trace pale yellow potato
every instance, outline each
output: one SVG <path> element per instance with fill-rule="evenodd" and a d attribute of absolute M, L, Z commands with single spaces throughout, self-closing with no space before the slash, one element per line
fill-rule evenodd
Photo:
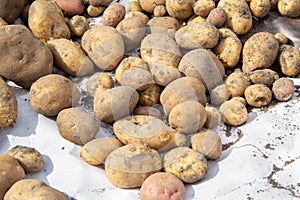
<path fill-rule="evenodd" d="M 271 4 L 270 0 L 251 0 L 250 7 L 251 12 L 254 17 L 261 18 L 265 17 L 269 12 L 271 8 Z"/>
<path fill-rule="evenodd" d="M 87 9 L 87 11 L 88 15 L 92 17 L 96 17 L 102 14 L 104 11 L 106 7 L 104 6 L 97 6 L 89 5 Z"/>
<path fill-rule="evenodd" d="M 167 15 L 167 13 L 166 6 L 164 5 L 156 5 L 155 10 L 154 8 L 153 15 L 156 17 L 163 17 Z"/>
<path fill-rule="evenodd" d="M 68 25 L 73 35 L 77 37 L 82 37 L 82 36 L 89 28 L 89 23 L 87 19 L 83 16 L 75 15 L 68 21 Z"/>
<path fill-rule="evenodd" d="M 269 87 L 272 86 L 273 82 L 280 78 L 279 77 L 278 73 L 270 69 L 264 69 L 260 70 L 256 70 L 250 73 L 250 78 L 252 83 L 255 84 L 263 84 Z"/>
<path fill-rule="evenodd" d="M 287 76 L 293 77 L 299 74 L 300 72 L 300 50 L 297 48 L 293 46 L 289 45 L 282 45 L 279 50 L 279 54 L 278 58 L 279 64 L 281 68 L 282 73 Z"/>
<path fill-rule="evenodd" d="M 266 85 L 260 84 L 255 84 L 246 88 L 245 92 L 244 93 L 245 98 L 248 104 L 254 107 L 259 107 L 266 106 L 271 102 L 272 98 L 272 93 L 270 89 Z"/>
<path fill-rule="evenodd" d="M 300 1 L 298 0 L 278 0 L 278 9 L 281 15 L 288 17 L 296 17 L 300 16 Z"/>
<path fill-rule="evenodd" d="M 200 16 L 203 17 L 207 17 L 211 10 L 215 8 L 216 5 L 214 1 L 212 0 L 197 0 L 193 6 L 193 9 L 195 14 Z"/>
<path fill-rule="evenodd" d="M 91 96 L 95 96 L 94 95 L 96 91 L 96 90 L 100 89 L 104 90 L 113 88 L 114 86 L 114 82 L 111 76 L 112 75 L 110 75 L 106 73 L 102 73 L 98 72 L 89 77 L 86 83 L 86 88 L 88 92 Z"/>
<path fill-rule="evenodd" d="M 167 12 L 168 12 L 170 16 L 174 17 L 180 20 L 184 20 L 191 16 L 193 13 L 193 6 L 195 2 L 195 0 L 187 0 L 183 1 L 179 0 L 166 0 L 166 6 Z"/>
<path fill-rule="evenodd" d="M 282 33 L 276 33 L 274 36 L 279 42 L 280 45 L 287 44 L 288 42 L 288 38 Z"/>
<path fill-rule="evenodd" d="M 145 14 L 141 12 L 137 11 L 129 11 L 131 12 L 127 12 L 124 17 L 124 18 L 133 17 L 139 17 L 146 25 L 149 20 L 149 17 Z"/>
<path fill-rule="evenodd" d="M 230 96 L 234 97 L 239 96 L 243 96 L 244 92 L 247 87 L 251 85 L 250 77 L 246 74 L 245 73 L 240 71 L 241 70 L 236 70 L 228 76 L 225 81 L 225 85 L 227 90 L 228 90 Z"/>
<path fill-rule="evenodd" d="M 219 110 L 222 116 L 222 120 L 227 124 L 233 126 L 239 126 L 243 124 L 247 121 L 248 117 L 248 112 L 246 107 L 244 103 L 239 99 L 234 99 L 233 97 L 233 99 L 226 101 L 220 106 Z"/>

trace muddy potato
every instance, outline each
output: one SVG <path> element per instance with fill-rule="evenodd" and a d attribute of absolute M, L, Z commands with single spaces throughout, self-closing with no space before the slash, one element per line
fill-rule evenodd
<path fill-rule="evenodd" d="M 69 108 L 61 111 L 59 113 L 56 120 L 56 124 L 58 128 L 60 135 L 65 139 L 75 144 L 79 145 L 83 145 L 90 141 L 95 137 L 99 130 L 99 124 L 96 119 L 91 116 L 88 112 L 82 109 L 78 108 Z"/>
<path fill-rule="evenodd" d="M 300 50 L 297 48 L 290 45 L 283 45 L 280 47 L 278 59 L 281 69 L 282 73 L 288 76 L 294 77 L 300 73 Z"/>
<path fill-rule="evenodd" d="M 159 86 L 160 85 L 152 84 L 144 91 L 140 92 L 139 97 L 139 103 L 144 106 L 152 106 L 159 103 L 160 99 L 160 95 L 162 91 L 161 87 Z"/>
<path fill-rule="evenodd" d="M 178 0 L 166 0 L 166 6 L 167 12 L 168 12 L 170 16 L 174 17 L 180 20 L 184 20 L 191 16 L 193 13 L 193 6 L 195 2 L 195 0 L 188 0 L 184 1 Z"/>
<path fill-rule="evenodd" d="M 135 89 L 131 87 L 127 86 L 119 86 L 114 88 L 105 90 L 105 91 L 101 90 L 97 90 L 95 93 L 94 98 L 94 111 L 97 118 L 102 121 L 107 123 L 111 123 L 117 120 L 130 115 L 133 111 L 136 106 L 139 99 L 139 95 Z"/>
<path fill-rule="evenodd" d="M 182 76 L 179 70 L 175 67 L 162 64 L 150 64 L 149 67 L 149 69 L 153 77 L 154 82 L 159 85 L 164 86 L 166 86 L 173 81 L 181 77 L 183 77 Z"/>
<path fill-rule="evenodd" d="M 10 24 L 14 22 L 21 14 L 23 10 L 24 6 L 24 1 L 22 0 L 2 0 L 0 6 L 0 17 L 4 19 L 6 22 Z"/>
<path fill-rule="evenodd" d="M 238 99 L 233 98 L 230 100 L 226 101 L 220 106 L 219 110 L 222 116 L 222 120 L 227 124 L 233 126 L 239 126 L 243 124 L 247 121 L 248 117 L 248 114 L 247 109 L 245 105 L 242 101 Z"/>
<path fill-rule="evenodd" d="M 103 70 L 107 70 L 109 71 L 114 69 L 119 63 L 122 59 L 124 55 L 125 48 L 124 43 L 122 37 L 117 30 L 112 27 L 108 26 L 100 26 L 88 30 L 84 34 L 82 38 L 82 47 L 99 69 Z"/>
<path fill-rule="evenodd" d="M 88 15 L 92 17 L 96 17 L 102 14 L 104 11 L 106 7 L 104 6 L 97 6 L 89 5 L 87 9 L 87 11 Z"/>
<path fill-rule="evenodd" d="M 146 25 L 149 20 L 149 17 L 145 14 L 141 12 L 137 11 L 129 11 L 131 12 L 127 12 L 124 17 L 124 18 L 133 17 L 139 17 Z"/>
<path fill-rule="evenodd" d="M 0 155 L 0 164 L 1 162 L 0 169 L 1 173 L 0 174 L 0 199 L 4 199 L 3 198 L 8 189 L 16 182 L 20 180 L 25 178 L 25 171 L 16 159 L 8 155 Z"/>
<path fill-rule="evenodd" d="M 272 98 L 272 93 L 270 89 L 266 86 L 262 84 L 255 84 L 246 88 L 246 89 L 244 93 L 245 98 L 248 104 L 254 107 L 259 107 L 266 106 L 271 102 Z"/>
<path fill-rule="evenodd" d="M 193 150 L 201 153 L 204 154 L 207 159 L 210 159 L 215 160 L 219 158 L 221 154 L 222 150 L 222 142 L 220 136 L 214 131 L 210 130 L 206 129 L 208 130 L 203 130 L 195 134 L 191 137 L 191 146 Z"/>
<path fill-rule="evenodd" d="M 141 106 L 143 107 L 138 107 L 134 110 L 133 114 L 136 115 L 142 115 L 151 116 L 159 118 L 161 118 L 161 114 L 160 110 L 154 107 L 146 106 Z"/>
<path fill-rule="evenodd" d="M 214 26 L 206 22 L 195 22 L 181 28 L 175 33 L 175 38 L 180 47 L 185 49 L 189 49 L 206 48 L 206 49 L 213 48 L 218 43 L 219 37 L 219 33 L 218 29 Z"/>
<path fill-rule="evenodd" d="M 198 102 L 194 101 L 185 101 L 175 106 L 171 111 L 168 118 L 169 123 L 171 127 L 177 130 L 182 133 L 187 134 L 194 133 L 201 129 L 205 123 L 207 118 L 207 114 L 205 109 L 203 105 Z"/>
<path fill-rule="evenodd" d="M 272 90 L 274 98 L 279 101 L 286 101 L 290 100 L 293 96 L 295 90 L 294 81 L 288 78 L 280 78 L 273 83 Z"/>
<path fill-rule="evenodd" d="M 11 187 L 5 195 L 4 200 L 13 200 L 17 199 L 19 200 L 38 199 L 42 199 L 61 200 L 69 200 L 69 199 L 66 195 L 59 191 L 53 188 L 52 188 L 45 183 L 39 180 L 33 179 L 25 179 L 17 182 Z"/>
<path fill-rule="evenodd" d="M 218 28 L 222 26 L 223 26 L 223 25 L 226 21 L 226 13 L 224 9 L 220 8 L 215 8 L 211 10 L 207 17 L 206 22 L 207 22 L 213 25 Z"/>
<path fill-rule="evenodd" d="M 160 101 L 163 107 L 166 116 L 170 116 L 169 115 L 171 111 L 176 105 L 185 101 L 195 101 L 200 103 L 204 106 L 205 106 L 207 101 L 206 99 L 205 92 L 205 88 L 201 81 L 192 77 L 183 77 L 178 79 L 177 79 L 169 84 L 162 92 L 160 96 Z"/>
<path fill-rule="evenodd" d="M 279 43 L 277 39 L 273 36 L 273 34 L 266 32 L 260 32 L 253 35 L 245 42 L 244 47 L 242 52 L 243 60 L 243 64 L 242 68 L 243 72 L 248 73 L 249 73 L 254 70 L 257 69 L 269 68 L 273 63 L 276 60 L 279 48 Z"/>
<path fill-rule="evenodd" d="M 164 5 L 156 5 L 155 10 L 154 8 L 153 15 L 156 17 L 163 17 L 167 15 L 167 13 L 166 6 Z"/>
<path fill-rule="evenodd" d="M 75 15 L 69 20 L 68 25 L 73 35 L 77 37 L 82 37 L 82 36 L 89 28 L 89 23 L 87 19 L 83 16 Z"/>
<path fill-rule="evenodd" d="M 198 0 L 194 3 L 193 8 L 195 14 L 200 16 L 203 17 L 207 17 L 212 9 L 216 8 L 214 7 L 216 6 L 214 1 L 212 0 Z"/>
<path fill-rule="evenodd" d="M 155 173 L 160 171 L 162 167 L 162 163 L 158 152 L 145 146 L 145 145 L 134 143 L 136 144 L 129 144 L 121 147 L 111 152 L 106 159 L 105 164 L 105 172 L 106 176 L 111 183 L 116 186 L 122 188 L 133 188 L 140 187 L 147 177 Z"/>
<path fill-rule="evenodd" d="M 192 17 L 191 16 L 187 22 L 187 26 L 188 25 L 192 23 L 199 22 L 205 22 L 206 20 L 206 18 L 200 16 L 194 15 Z"/>
<path fill-rule="evenodd" d="M 31 5 L 29 11 L 28 24 L 34 35 L 42 40 L 48 41 L 51 38 L 57 39 L 58 38 L 64 38 L 69 39 L 71 35 L 69 28 L 64 19 L 64 16 L 57 4 L 53 1 L 41 0 L 37 0 L 39 1 L 34 1 Z"/>
<path fill-rule="evenodd" d="M 131 69 L 125 70 L 120 79 L 120 81 L 119 83 L 123 86 L 129 86 L 137 90 L 138 91 L 143 91 L 147 89 L 150 85 L 154 83 L 154 81 L 152 77 L 152 74 L 147 70 L 142 69 L 138 68 L 133 68 Z"/>
<path fill-rule="evenodd" d="M 118 139 L 112 138 L 98 138 L 90 141 L 83 146 L 80 153 L 80 157 L 86 162 L 89 164 L 93 165 L 97 165 L 104 164 L 104 162 L 107 156 L 114 150 L 122 146 L 122 144 Z"/>
<path fill-rule="evenodd" d="M 223 103 L 230 98 L 230 94 L 228 89 L 226 85 L 224 84 L 222 84 L 218 86 L 213 89 L 209 92 L 210 98 L 210 102 L 212 105 L 219 106 Z"/>
<path fill-rule="evenodd" d="M 225 81 L 225 85 L 231 97 L 242 96 L 243 96 L 244 92 L 247 87 L 251 85 L 251 82 L 249 76 L 243 72 L 240 71 L 240 70 L 236 70 L 228 76 Z"/>
<path fill-rule="evenodd" d="M 105 89 L 110 89 L 114 87 L 114 82 L 112 78 L 109 74 L 105 73 L 101 73 L 99 72 L 94 74 L 90 77 L 89 77 L 86 83 L 86 88 L 88 92 L 91 96 L 95 96 L 94 95 L 96 91 L 96 90 L 100 89 L 107 90 Z"/>
<path fill-rule="evenodd" d="M 90 5 L 97 6 L 104 6 L 112 2 L 114 0 L 84 0 L 87 1 Z"/>
<path fill-rule="evenodd" d="M 44 159 L 40 152 L 39 153 L 36 149 L 24 146 L 20 146 L 18 145 L 9 150 L 7 153 L 8 155 L 13 157 L 18 160 L 18 161 L 25 171 L 27 173 L 32 173 L 37 172 L 42 170 L 44 166 Z"/>
<path fill-rule="evenodd" d="M 172 174 L 164 172 L 159 172 L 154 174 L 153 174 L 146 179 L 142 185 L 140 191 L 140 195 L 139 193 L 140 200 L 151 200 L 155 199 L 166 200 L 184 200 L 185 198 L 185 187 L 181 180 Z"/>
<path fill-rule="evenodd" d="M 220 8 L 224 9 L 226 13 L 226 24 L 237 34 L 245 34 L 250 31 L 250 30 L 252 26 L 252 18 L 249 6 L 248 5 L 245 0 L 220 0 L 217 7 Z"/>
<path fill-rule="evenodd" d="M 242 50 L 243 47 L 241 42 L 234 32 L 229 29 L 225 28 L 221 28 L 220 30 L 219 28 L 219 40 L 213 51 L 218 57 L 223 64 L 226 69 L 233 68 L 238 64 Z"/>
<path fill-rule="evenodd" d="M 60 75 L 52 74 L 43 77 L 39 79 L 33 83 L 30 89 L 30 103 L 33 110 L 45 116 L 54 116 L 58 114 L 62 109 L 71 107 L 77 103 L 80 97 L 80 93 L 76 85 L 70 80 Z"/>
<path fill-rule="evenodd" d="M 147 32 L 150 33 L 159 33 L 167 35 L 172 38 L 176 37 L 175 36 L 175 32 L 182 27 L 182 26 L 176 18 L 168 16 L 164 16 L 166 17 L 154 17 L 147 22 Z"/>
<path fill-rule="evenodd" d="M 142 9 L 143 10 L 149 13 L 153 13 L 154 10 L 156 6 L 155 0 L 140 0 L 138 1 Z"/>
<path fill-rule="evenodd" d="M 285 44 L 287 44 L 289 42 L 287 37 L 282 33 L 276 33 L 274 36 L 279 42 L 280 45 Z"/>
<path fill-rule="evenodd" d="M 163 160 L 163 165 L 164 171 L 172 174 L 176 176 L 184 182 L 187 183 L 192 183 L 196 182 L 200 180 L 207 174 L 208 170 L 208 165 L 207 161 L 202 153 L 199 153 L 187 147 L 178 147 L 171 150 L 164 155 Z"/>
<path fill-rule="evenodd" d="M 13 91 L 0 76 L 0 129 L 4 127 L 12 125 L 16 120 L 17 118 L 18 113 L 17 102 L 16 98 L 13 92 Z"/>
<path fill-rule="evenodd" d="M 278 9 L 281 15 L 288 17 L 296 17 L 300 16 L 300 1 L 298 0 L 278 0 Z"/>
<path fill-rule="evenodd" d="M 125 12 L 125 8 L 122 4 L 118 3 L 112 3 L 105 9 L 103 13 L 102 23 L 105 27 L 106 26 L 116 27 L 119 23 L 124 17 L 126 10 Z"/>
<path fill-rule="evenodd" d="M 250 73 L 250 79 L 253 84 L 263 84 L 269 87 L 272 86 L 273 82 L 280 78 L 279 77 L 278 73 L 270 69 L 263 69 L 261 70 L 256 70 Z"/>
<path fill-rule="evenodd" d="M 205 128 L 210 129 L 216 128 L 217 126 L 221 124 L 221 114 L 217 108 L 209 106 L 206 106 L 205 109 L 207 114 L 207 118 L 205 123 L 204 126 Z"/>
<path fill-rule="evenodd" d="M 266 16 L 269 12 L 271 8 L 271 4 L 270 0 L 251 0 L 250 7 L 251 12 L 254 17 L 258 18 L 262 18 Z"/>

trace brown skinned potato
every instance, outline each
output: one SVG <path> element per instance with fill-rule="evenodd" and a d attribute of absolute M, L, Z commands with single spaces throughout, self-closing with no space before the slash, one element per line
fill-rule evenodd
<path fill-rule="evenodd" d="M 280 47 L 278 59 L 281 69 L 282 73 L 288 76 L 294 77 L 300 73 L 300 50 L 297 48 L 290 45 L 283 45 Z"/>
<path fill-rule="evenodd" d="M 105 9 L 103 13 L 102 24 L 105 26 L 109 26 L 116 27 L 123 18 L 124 18 L 125 14 L 125 8 L 122 4 L 118 3 L 112 3 Z"/>
<path fill-rule="evenodd" d="M 273 83 L 272 90 L 274 98 L 279 101 L 287 101 L 291 99 L 294 93 L 295 89 L 294 83 L 293 80 L 292 80 L 288 78 L 284 78 L 284 77 L 277 80 Z"/>
<path fill-rule="evenodd" d="M 181 20 L 184 20 L 191 16 L 193 13 L 193 6 L 195 2 L 195 0 L 188 0 L 184 1 L 178 0 L 166 0 L 166 7 L 167 11 L 169 14 L 171 16 Z"/>
<path fill-rule="evenodd" d="M 114 86 L 114 82 L 112 78 L 109 74 L 105 73 L 101 73 L 99 72 L 94 74 L 90 77 L 89 77 L 86 83 L 86 88 L 90 95 L 93 96 L 95 95 L 96 90 L 100 89 L 104 90 L 113 88 Z"/>
<path fill-rule="evenodd" d="M 10 24 L 14 22 L 21 14 L 23 10 L 24 6 L 24 1 L 22 0 L 3 0 L 1 1 L 0 10 L 0 17 L 4 19 L 6 22 Z"/>

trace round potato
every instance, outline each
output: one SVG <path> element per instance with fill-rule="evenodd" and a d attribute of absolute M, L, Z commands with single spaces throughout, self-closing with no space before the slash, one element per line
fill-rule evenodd
<path fill-rule="evenodd" d="M 89 77 L 86 83 L 86 88 L 88 92 L 91 96 L 94 96 L 95 92 L 99 89 L 106 90 L 106 89 L 110 89 L 114 87 L 114 82 L 112 78 L 109 74 L 105 73 L 101 73 L 99 72 L 94 74 L 90 77 Z"/>
<path fill-rule="evenodd" d="M 180 20 L 184 20 L 191 16 L 193 13 L 193 5 L 195 4 L 195 0 L 187 0 L 183 1 L 179 0 L 166 0 L 166 6 L 167 12 L 168 12 L 170 16 L 174 17 Z"/>
<path fill-rule="evenodd" d="M 221 114 L 217 108 L 209 106 L 206 106 L 205 109 L 207 114 L 207 118 L 205 123 L 204 126 L 206 128 L 211 129 L 215 128 L 219 125 L 221 124 Z"/>
<path fill-rule="evenodd" d="M 22 146 L 17 145 L 9 150 L 7 153 L 9 155 L 13 157 L 18 160 L 18 161 L 25 171 L 27 173 L 32 173 L 37 172 L 42 170 L 44 166 L 44 159 L 40 152 L 39 152 L 33 148 Z"/>
<path fill-rule="evenodd" d="M 159 85 L 162 86 L 166 86 L 173 81 L 181 77 L 182 77 L 182 75 L 178 69 L 178 68 L 175 67 L 162 64 L 150 64 L 149 67 L 149 69 L 153 77 L 154 82 Z"/>
<path fill-rule="evenodd" d="M 121 77 L 120 81 L 119 83 L 123 86 L 130 86 L 134 88 L 138 91 L 143 91 L 147 89 L 150 85 L 154 83 L 154 81 L 152 77 L 152 74 L 147 70 L 142 69 L 138 68 L 133 68 L 131 69 L 125 70 Z"/>
<path fill-rule="evenodd" d="M 300 16 L 300 1 L 298 0 L 278 0 L 278 9 L 281 15 L 288 17 L 296 17 Z"/>
<path fill-rule="evenodd" d="M 24 1 L 22 0 L 3 0 L 1 1 L 0 10 L 0 17 L 4 19 L 6 22 L 10 24 L 14 22 L 21 14 L 23 10 L 24 6 Z"/>
<path fill-rule="evenodd" d="M 247 121 L 248 117 L 248 112 L 246 107 L 244 103 L 238 99 L 231 98 L 233 99 L 226 101 L 220 106 L 219 110 L 222 116 L 222 120 L 227 124 L 233 126 L 239 126 L 243 124 Z"/>
<path fill-rule="evenodd" d="M 104 10 L 102 19 L 102 23 L 105 27 L 106 26 L 116 27 L 119 23 L 124 17 L 126 10 L 125 12 L 125 8 L 122 4 L 118 3 L 112 3 Z"/>
<path fill-rule="evenodd" d="M 105 172 L 106 176 L 111 183 L 116 186 L 122 188 L 133 188 L 140 187 L 147 177 L 155 173 L 160 171 L 162 167 L 162 163 L 158 152 L 145 146 L 141 144 L 128 144 L 117 149 L 111 152 L 106 159 L 105 164 Z"/>
<path fill-rule="evenodd" d="M 282 73 L 288 76 L 294 77 L 300 73 L 300 50 L 297 48 L 290 45 L 283 45 L 280 47 L 278 59 L 281 69 Z"/>
<path fill-rule="evenodd" d="M 294 81 L 288 78 L 284 78 L 284 77 L 279 79 L 274 82 L 272 87 L 272 91 L 274 95 L 274 98 L 279 101 L 286 101 L 290 100 L 293 96 L 295 90 Z"/>
<path fill-rule="evenodd" d="M 270 69 L 263 69 L 261 70 L 256 70 L 250 73 L 250 79 L 253 84 L 263 84 L 269 87 L 272 86 L 273 82 L 280 78 L 279 77 L 278 73 Z"/>
<path fill-rule="evenodd" d="M 216 8 L 214 7 L 216 6 L 214 1 L 212 0 L 198 0 L 194 3 L 193 8 L 195 14 L 200 16 L 203 17 L 207 17 L 212 9 Z"/>
<path fill-rule="evenodd" d="M 140 190 L 140 195 L 139 193 L 140 200 L 151 200 L 155 199 L 164 200 L 184 200 L 185 198 L 185 187 L 181 180 L 172 174 L 164 172 L 159 172 L 154 174 L 153 174 L 146 179 L 143 183 Z"/>
<path fill-rule="evenodd" d="M 145 14 L 141 12 L 137 11 L 129 11 L 131 12 L 127 12 L 124 17 L 125 18 L 133 17 L 137 17 L 141 19 L 146 25 L 149 20 L 149 17 Z"/>
<path fill-rule="evenodd" d="M 68 25 L 73 35 L 77 37 L 82 37 L 85 32 L 89 29 L 89 23 L 87 19 L 83 16 L 75 15 L 69 20 Z"/>
<path fill-rule="evenodd" d="M 127 86 L 119 86 L 114 88 L 105 90 L 106 91 L 98 90 L 96 91 L 94 97 L 94 110 L 96 117 L 102 121 L 107 123 L 111 123 L 117 120 L 130 115 L 133 111 L 137 104 L 139 99 L 139 95 L 135 89 L 131 87 Z"/>
<path fill-rule="evenodd" d="M 207 17 L 206 22 L 207 22 L 213 25 L 218 28 L 222 26 L 223 26 L 226 21 L 226 13 L 224 9 L 220 8 L 215 8 L 211 10 Z"/>
<path fill-rule="evenodd" d="M 225 85 L 227 90 L 228 90 L 230 96 L 234 97 L 239 96 L 243 96 L 244 92 L 247 87 L 251 85 L 251 83 L 250 79 L 248 75 L 244 73 L 239 70 L 236 70 L 228 76 L 225 81 Z"/>
<path fill-rule="evenodd" d="M 160 110 L 154 107 L 146 106 L 141 106 L 143 107 L 138 107 L 134 110 L 133 114 L 136 115 L 142 115 L 151 116 L 159 118 L 161 118 L 161 114 Z"/>
<path fill-rule="evenodd" d="M 274 36 L 279 42 L 280 45 L 285 44 L 287 44 L 289 42 L 287 37 L 285 37 L 287 36 L 282 33 L 276 33 Z"/>
<path fill-rule="evenodd" d="M 270 0 L 251 0 L 250 7 L 251 12 L 254 17 L 261 18 L 265 17 L 269 12 L 271 8 L 271 4 Z"/>
<path fill-rule="evenodd" d="M 60 75 L 52 74 L 43 77 L 39 79 L 33 83 L 30 89 L 30 103 L 32 108 L 37 112 L 45 116 L 56 116 L 59 112 L 65 108 L 68 108 L 77 103 L 80 97 L 80 93 L 78 89 L 74 83 L 70 80 Z"/>
<path fill-rule="evenodd" d="M 154 10 L 156 6 L 155 0 L 140 0 L 138 1 L 142 9 L 143 10 L 149 13 L 153 13 Z"/>
<path fill-rule="evenodd" d="M 90 17 L 96 17 L 102 14 L 106 8 L 105 6 L 97 6 L 89 5 L 87 9 L 87 12 Z"/>
<path fill-rule="evenodd" d="M 83 145 L 90 141 L 95 137 L 99 130 L 99 124 L 96 119 L 93 118 L 89 113 L 82 109 L 78 108 L 70 108 L 60 111 L 57 117 L 56 122 L 60 135 L 65 139 L 69 141 L 78 145 Z"/>
<path fill-rule="evenodd" d="M 259 107 L 266 106 L 271 102 L 272 98 L 272 93 L 270 89 L 266 86 L 262 84 L 255 84 L 246 88 L 246 89 L 244 93 L 245 98 L 248 104 L 254 107 Z"/>
<path fill-rule="evenodd" d="M 163 17 L 167 15 L 167 13 L 166 6 L 164 5 L 156 5 L 155 10 L 154 8 L 153 15 L 156 17 Z"/>
<path fill-rule="evenodd" d="M 175 36 L 175 32 L 182 27 L 182 26 L 175 17 L 166 16 L 164 17 L 154 17 L 150 19 L 147 23 L 147 32 L 150 33 L 158 33 L 168 35 L 169 37 L 174 38 Z"/>
<path fill-rule="evenodd" d="M 103 164 L 107 156 L 114 150 L 122 146 L 122 144 L 118 139 L 112 138 L 98 138 L 90 141 L 83 146 L 80 153 L 80 157 L 86 162 L 89 164 L 94 165 L 98 165 Z"/>
<path fill-rule="evenodd" d="M 160 95 L 162 91 L 161 87 L 159 85 L 153 84 L 152 84 L 144 91 L 140 92 L 139 99 L 139 103 L 144 106 L 152 106 L 159 103 L 160 99 Z"/>

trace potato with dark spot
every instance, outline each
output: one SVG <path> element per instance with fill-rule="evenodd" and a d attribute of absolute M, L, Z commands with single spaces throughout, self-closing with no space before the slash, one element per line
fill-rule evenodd
<path fill-rule="evenodd" d="M 88 15 L 92 17 L 96 17 L 102 14 L 106 8 L 105 6 L 97 6 L 89 5 L 87 9 L 87 11 Z"/>
<path fill-rule="evenodd" d="M 0 17 L 4 19 L 6 22 L 10 24 L 14 22 L 21 14 L 23 10 L 24 6 L 24 1 L 22 0 L 2 0 L 0 6 Z"/>
<path fill-rule="evenodd" d="M 280 78 L 279 77 L 278 73 L 270 69 L 263 69 L 261 70 L 256 70 L 250 73 L 250 79 L 253 84 L 263 84 L 269 87 L 272 86 L 273 82 Z"/>
<path fill-rule="evenodd" d="M 184 20 L 191 16 L 193 13 L 193 6 L 195 2 L 195 0 L 184 0 L 186 1 L 178 0 L 166 0 L 166 6 L 167 12 L 168 12 L 170 16 L 174 17 L 180 20 Z"/>
<path fill-rule="evenodd" d="M 288 17 L 296 17 L 300 16 L 300 1 L 298 0 L 279 0 L 278 3 L 278 9 L 281 15 Z"/>
<path fill-rule="evenodd" d="M 198 0 L 194 3 L 193 8 L 195 14 L 200 16 L 203 17 L 207 17 L 212 9 L 216 8 L 214 7 L 216 6 L 214 1 L 212 0 Z"/>
<path fill-rule="evenodd" d="M 159 118 L 161 118 L 161 114 L 160 110 L 154 107 L 146 106 L 141 106 L 143 107 L 138 107 L 134 110 L 133 114 L 136 115 L 142 115 L 151 116 Z"/>
<path fill-rule="evenodd" d="M 115 3 L 111 4 L 105 9 L 103 13 L 102 23 L 105 27 L 106 26 L 116 27 L 123 18 L 124 18 L 125 14 L 125 8 L 122 4 L 118 3 Z"/>
<path fill-rule="evenodd" d="M 262 18 L 266 16 L 269 12 L 271 8 L 271 4 L 270 0 L 251 0 L 250 7 L 251 12 L 254 17 L 258 18 Z"/>
<path fill-rule="evenodd" d="M 86 88 L 88 92 L 91 96 L 94 96 L 95 92 L 99 89 L 106 90 L 106 89 L 110 89 L 114 87 L 114 82 L 112 78 L 109 74 L 105 73 L 101 73 L 99 72 L 94 74 L 90 77 L 89 77 L 86 83 Z"/>
<path fill-rule="evenodd" d="M 209 106 L 206 106 L 205 109 L 207 114 L 207 118 L 205 123 L 204 126 L 206 128 L 212 129 L 217 127 L 217 126 L 221 124 L 221 114 L 217 108 Z"/>
<path fill-rule="evenodd" d="M 207 17 L 206 22 L 207 22 L 213 25 L 218 28 L 222 26 L 223 26 L 223 25 L 226 21 L 226 13 L 224 9 L 220 8 L 215 8 L 211 10 Z"/>
<path fill-rule="evenodd" d="M 283 45 L 280 47 L 278 59 L 281 69 L 282 73 L 288 76 L 294 77 L 300 73 L 300 50 L 297 48 L 290 45 Z"/>
<path fill-rule="evenodd" d="M 245 93 L 244 91 L 245 98 L 248 104 L 254 107 L 259 107 L 266 106 L 271 102 L 272 98 L 272 93 L 270 89 L 266 86 L 262 84 L 255 84 L 246 88 Z"/>
<path fill-rule="evenodd" d="M 182 26 L 177 19 L 169 16 L 164 16 L 166 17 L 154 17 L 147 22 L 147 32 L 150 33 L 158 33 L 167 35 L 172 38 L 176 37 L 175 36 L 175 32 L 182 27 Z"/>
<path fill-rule="evenodd" d="M 73 35 L 77 37 L 82 37 L 85 32 L 89 29 L 89 23 L 87 19 L 83 16 L 75 15 L 69 20 L 68 25 Z"/>
<path fill-rule="evenodd" d="M 285 102 L 286 101 L 290 100 L 293 96 L 295 90 L 294 81 L 288 78 L 281 78 L 277 80 L 273 83 L 272 89 L 273 95 L 276 100 Z"/>
<path fill-rule="evenodd" d="M 239 126 L 243 124 L 247 121 L 248 117 L 248 112 L 246 107 L 244 103 L 238 99 L 234 99 L 233 97 L 233 99 L 226 101 L 220 106 L 219 110 L 222 116 L 222 120 L 227 124 L 233 126 Z"/>
<path fill-rule="evenodd" d="M 239 70 L 236 70 L 228 76 L 225 81 L 225 85 L 230 95 L 230 96 L 234 97 L 239 96 L 243 96 L 244 92 L 247 87 L 251 85 L 251 83 L 250 79 L 248 75 L 244 73 Z"/>
<path fill-rule="evenodd" d="M 141 105 L 148 106 L 152 106 L 159 103 L 160 99 L 160 95 L 162 91 L 162 89 L 159 85 L 153 84 L 152 84 L 144 91 L 140 92 L 139 98 L 139 102 Z"/>

